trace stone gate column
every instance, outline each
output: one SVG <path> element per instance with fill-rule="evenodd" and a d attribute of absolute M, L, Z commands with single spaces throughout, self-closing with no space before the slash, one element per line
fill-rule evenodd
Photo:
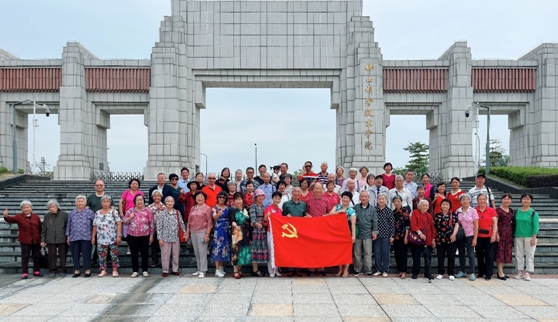
<path fill-rule="evenodd" d="M 449 61 L 448 80 L 448 89 L 445 100 L 432 114 L 427 116 L 427 127 L 431 129 L 430 142 L 430 172 L 439 174 L 444 179 L 449 179 L 453 177 L 468 177 L 474 175 L 474 164 L 472 146 L 472 118 L 466 118 L 465 111 L 473 101 L 473 89 L 471 83 L 471 51 L 466 42 L 455 42 L 439 59 Z"/>
<path fill-rule="evenodd" d="M 54 172 L 54 180 L 87 180 L 91 178 L 93 167 L 93 146 L 96 142 L 94 135 L 95 117 L 93 104 L 87 100 L 86 83 L 86 74 L 84 64 L 84 59 L 98 59 L 77 42 L 68 42 L 63 50 L 62 61 L 62 84 L 60 91 L 59 123 L 60 127 L 60 154 Z"/>

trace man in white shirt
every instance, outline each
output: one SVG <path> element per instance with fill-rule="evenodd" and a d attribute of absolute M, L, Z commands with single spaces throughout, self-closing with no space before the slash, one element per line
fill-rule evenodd
<path fill-rule="evenodd" d="M 352 201 L 353 201 L 353 205 L 360 203 L 360 195 L 356 188 L 356 180 L 352 179 L 348 179 L 344 181 L 347 183 L 347 190 L 345 191 L 351 192 L 353 196 Z"/>
<path fill-rule="evenodd" d="M 392 201 L 395 196 L 399 195 L 402 199 L 402 206 L 412 211 L 412 197 L 411 193 L 408 189 L 404 188 L 403 183 L 404 179 L 401 175 L 397 175 L 395 179 L 395 188 L 391 189 L 388 196 L 389 197 L 388 204 L 391 209 L 395 208 Z"/>
<path fill-rule="evenodd" d="M 369 194 L 370 198 L 370 203 L 372 203 L 375 207 L 377 204 L 377 198 L 379 194 L 384 193 L 387 197 L 389 193 L 389 189 L 387 187 L 383 186 L 383 178 L 381 175 L 377 175 L 374 180 L 374 184 L 373 186 L 368 188 L 367 190 Z"/>
<path fill-rule="evenodd" d="M 360 191 L 360 187 L 357 178 L 356 180 L 357 170 L 356 168 L 350 168 L 349 173 L 349 178 L 345 180 L 344 181 L 340 191 L 341 193 L 345 191 L 348 191 L 348 179 L 352 179 L 355 183 L 355 191 Z"/>
<path fill-rule="evenodd" d="M 494 196 L 489 188 L 485 186 L 485 178 L 486 178 L 484 174 L 477 174 L 475 181 L 475 186 L 469 190 L 469 194 L 471 197 L 471 207 L 474 208 L 478 206 L 477 197 L 481 194 L 488 195 L 489 207 L 495 208 Z"/>
<path fill-rule="evenodd" d="M 416 198 L 417 196 L 417 190 L 418 186 L 417 183 L 413 182 L 414 174 L 415 173 L 411 170 L 408 170 L 406 173 L 405 178 L 404 185 L 403 183 L 404 188 L 405 188 L 411 192 L 412 198 Z"/>
<path fill-rule="evenodd" d="M 189 181 L 189 169 L 185 167 L 184 166 L 181 170 L 181 173 L 182 179 L 178 181 L 178 186 L 183 189 L 184 193 L 189 192 L 189 190 L 187 186 Z"/>

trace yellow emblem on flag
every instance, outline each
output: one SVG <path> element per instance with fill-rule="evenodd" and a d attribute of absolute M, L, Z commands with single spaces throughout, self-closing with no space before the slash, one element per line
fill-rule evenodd
<path fill-rule="evenodd" d="M 292 224 L 288 223 L 283 225 L 282 224 L 282 229 L 286 231 L 287 232 L 282 232 L 282 233 L 281 237 L 294 238 L 298 238 L 297 230 L 296 229 Z"/>

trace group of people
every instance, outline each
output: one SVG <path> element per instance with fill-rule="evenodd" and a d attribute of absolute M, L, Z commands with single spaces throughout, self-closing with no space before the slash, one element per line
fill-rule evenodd
<path fill-rule="evenodd" d="M 434 188 L 427 173 L 421 177 L 423 185 L 416 185 L 413 171 L 407 171 L 405 177 L 393 174 L 391 163 L 386 163 L 382 175 L 371 175 L 366 167 L 349 169 L 349 178 L 344 178 L 342 166 L 329 174 L 327 162 L 322 163 L 318 173 L 312 172 L 312 162 L 306 161 L 296 187 L 291 185 L 293 178 L 286 163 L 276 166 L 270 175 L 265 165 L 259 166 L 257 178 L 252 167 L 247 168 L 244 174 L 238 169 L 232 178 L 230 169 L 224 168 L 219 175 L 209 173 L 206 180 L 200 172 L 191 181 L 189 170 L 182 167 L 180 174 L 169 174 L 169 184 L 164 173 L 158 174 L 158 183 L 150 188 L 147 199 L 140 188 L 141 182 L 137 179 L 130 180 L 116 210 L 112 197 L 105 193 L 103 180 L 95 180 L 95 193 L 88 196 L 78 195 L 75 199 L 75 209 L 66 214 L 56 200 L 49 200 L 43 222 L 32 210 L 32 204 L 27 199 L 21 203 L 21 213 L 10 217 L 6 209 L 3 216 L 8 223 L 18 223 L 22 255 L 22 278 L 28 278 L 28 260 L 32 253 L 34 276 L 42 276 L 38 264 L 40 247 L 48 247 L 50 277 L 65 272 L 68 245 L 74 262 L 74 277 L 82 276 L 80 260 L 83 260 L 84 277 L 91 277 L 92 247 L 96 246 L 95 259 L 99 264 L 99 278 L 107 275 L 107 258 L 112 258 L 112 277 L 118 276 L 119 260 L 118 245 L 126 239 L 132 263 L 132 278 L 139 275 L 139 256 L 143 276 L 148 277 L 149 251 L 151 246 L 151 267 L 157 266 L 160 257 L 162 276 L 179 275 L 180 244 L 185 242 L 193 249 L 198 267 L 193 275 L 204 278 L 208 270 L 208 250 L 215 265 L 215 276 L 225 277 L 225 265 L 232 264 L 234 279 L 243 278 L 242 266 L 251 266 L 253 276 L 265 276 L 258 264 L 267 263 L 269 277 L 281 276 L 282 270 L 276 266 L 270 216 L 302 217 L 307 218 L 337 215 L 347 216 L 347 232 L 353 240 L 353 261 L 339 266 L 336 276 L 347 277 L 352 263 L 355 276 L 362 275 L 388 277 L 390 258 L 393 249 L 399 278 L 406 278 L 408 249 L 412 256 L 412 278 L 417 279 L 421 269 L 421 257 L 424 257 L 424 273 L 429 282 L 435 279 L 431 271 L 431 253 L 437 248 L 438 267 L 436 279 L 442 279 L 447 272 L 449 280 L 469 276 L 470 281 L 483 276 L 487 281 L 493 277 L 493 263 L 497 262 L 497 278 L 506 280 L 502 265 L 512 262 L 512 249 L 514 245 L 518 273 L 515 278 L 529 280 L 534 270 L 534 256 L 539 225 L 538 213 L 531 207 L 533 197 L 528 194 L 521 196 L 522 207 L 514 211 L 510 207 L 512 195 L 504 194 L 498 207 L 482 173 L 476 176 L 475 186 L 467 192 L 460 189 L 460 178 L 450 179 L 451 190 L 446 191 L 446 183 L 440 182 Z M 289 276 L 302 276 L 302 268 L 281 268 Z M 323 269 L 307 269 L 306 275 L 325 274 Z M 455 268 L 456 254 L 459 254 L 459 272 Z M 60 259 L 60 268 L 56 264 L 57 252 Z"/>

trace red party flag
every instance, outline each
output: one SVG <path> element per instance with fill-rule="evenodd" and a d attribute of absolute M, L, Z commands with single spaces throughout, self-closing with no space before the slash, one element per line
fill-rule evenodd
<path fill-rule="evenodd" d="M 275 265 L 280 267 L 317 268 L 334 266 L 352 263 L 352 240 L 348 225 L 348 222 L 345 215 L 340 214 L 321 217 L 307 218 L 275 216 L 271 216 L 274 245 Z"/>

